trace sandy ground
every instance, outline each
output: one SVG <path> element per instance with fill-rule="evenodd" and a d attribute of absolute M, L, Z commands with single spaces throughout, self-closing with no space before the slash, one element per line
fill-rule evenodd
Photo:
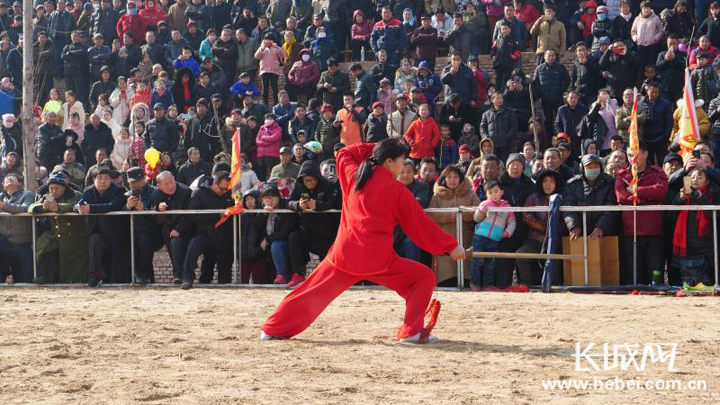
<path fill-rule="evenodd" d="M 188 292 L 166 289 L 1 289 L 0 297 L 0 403 L 304 403 L 527 403 L 544 401 L 595 403 L 683 402 L 712 403 L 720 400 L 720 299 L 568 294 L 520 294 L 439 292 L 443 307 L 435 332 L 444 342 L 419 348 L 391 344 L 404 309 L 402 300 L 389 291 L 353 290 L 337 299 L 309 330 L 290 341 L 259 342 L 259 325 L 286 293 L 281 290 L 259 290 L 195 289 Z M 575 343 L 614 343 L 678 342 L 677 373 L 668 372 L 665 364 L 649 364 L 645 371 L 575 372 Z M 706 391 L 547 391 L 542 388 L 541 379 L 607 378 L 622 378 L 706 380 Z"/>

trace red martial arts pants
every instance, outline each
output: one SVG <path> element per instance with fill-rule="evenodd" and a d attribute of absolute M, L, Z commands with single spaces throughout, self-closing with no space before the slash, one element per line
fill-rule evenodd
<path fill-rule="evenodd" d="M 387 270 L 379 274 L 359 276 L 349 274 L 338 269 L 326 259 L 322 261 L 302 285 L 285 297 L 276 310 L 263 324 L 262 329 L 267 334 L 278 337 L 289 338 L 298 334 L 308 328 L 327 306 L 339 295 L 351 286 L 362 280 L 366 280 L 379 284 L 395 291 L 406 300 L 406 310 L 403 324 L 397 337 L 402 338 L 415 335 L 423 328 L 425 314 L 435 286 L 435 275 L 429 268 L 417 262 L 402 258 L 396 256 Z"/>

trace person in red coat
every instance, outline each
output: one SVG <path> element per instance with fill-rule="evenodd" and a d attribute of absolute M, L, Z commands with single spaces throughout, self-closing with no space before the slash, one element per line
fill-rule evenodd
<path fill-rule="evenodd" d="M 397 224 L 422 250 L 439 255 L 449 253 L 454 260 L 465 258 L 465 251 L 452 236 L 444 231 L 426 215 L 413 195 L 397 178 L 408 150 L 400 138 L 388 138 L 376 144 L 357 144 L 343 148 L 337 154 L 337 175 L 343 194 L 341 221 L 336 239 L 327 256 L 304 283 L 286 297 L 262 326 L 261 340 L 266 340 L 292 337 L 304 331 L 339 294 L 361 280 L 368 280 L 392 289 L 406 300 L 405 318 L 397 336 L 401 343 L 417 343 L 438 341 L 423 326 L 424 317 L 435 286 L 435 275 L 429 268 L 417 262 L 399 257 L 393 249 L 393 232 Z"/>
<path fill-rule="evenodd" d="M 634 224 L 634 213 L 630 211 L 622 211 L 622 217 L 626 263 L 625 271 L 620 273 L 620 282 L 624 285 L 633 284 L 633 263 L 634 257 L 633 246 L 634 240 L 633 235 L 635 226 L 637 230 L 637 284 L 649 284 L 652 280 L 652 275 L 654 270 L 662 272 L 664 267 L 663 211 L 638 211 L 636 215 L 637 224 Z M 641 140 L 638 157 L 638 164 L 637 205 L 662 205 L 667 197 L 668 189 L 668 180 L 664 172 L 660 167 L 648 165 L 648 153 L 646 144 Z M 634 201 L 633 188 L 630 184 L 632 177 L 631 166 L 616 173 L 615 189 L 618 205 L 633 205 Z M 627 148 L 628 159 L 632 160 L 632 150 Z"/>
<path fill-rule="evenodd" d="M 144 39 L 146 30 L 146 23 L 143 17 L 138 14 L 138 7 L 134 1 L 129 1 L 127 4 L 127 12 L 121 16 L 117 24 L 117 34 L 121 41 L 125 32 L 129 32 L 132 34 L 134 42 L 141 46 Z"/>
<path fill-rule="evenodd" d="M 167 13 L 161 8 L 163 7 L 158 7 L 156 0 L 147 0 L 144 8 L 140 10 L 139 14 L 144 20 L 146 25 L 151 25 L 157 27 L 160 21 L 167 21 Z"/>
<path fill-rule="evenodd" d="M 308 100 L 314 97 L 317 84 L 320 78 L 320 67 L 311 58 L 311 52 L 308 48 L 300 51 L 300 61 L 295 62 L 288 73 L 288 80 L 285 85 L 286 89 L 290 96 L 291 100 L 296 101 L 299 94 L 304 94 Z"/>
<path fill-rule="evenodd" d="M 428 104 L 423 104 L 418 107 L 419 118 L 412 122 L 405 133 L 404 138 L 411 148 L 410 155 L 411 158 L 418 161 L 424 158 L 434 157 L 435 149 L 440 139 L 440 133 L 438 125 L 430 115 L 430 110 Z"/>

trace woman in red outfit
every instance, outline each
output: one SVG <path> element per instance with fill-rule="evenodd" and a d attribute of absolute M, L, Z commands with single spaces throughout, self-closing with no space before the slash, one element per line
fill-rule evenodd
<path fill-rule="evenodd" d="M 362 280 L 374 282 L 394 290 L 406 300 L 406 310 L 403 324 L 398 333 L 401 342 L 419 343 L 425 314 L 435 286 L 435 275 L 427 266 L 397 256 L 393 249 L 393 230 L 399 223 L 403 230 L 421 249 L 437 255 L 448 253 L 456 260 L 464 258 L 465 251 L 452 236 L 444 231 L 426 215 L 412 194 L 397 178 L 408 150 L 399 138 L 388 138 L 377 144 L 357 144 L 341 149 L 337 156 L 337 174 L 343 193 L 343 202 L 341 222 L 337 237 L 327 256 L 304 283 L 286 297 L 262 327 L 262 340 L 289 338 L 303 332 L 336 297 L 349 287 Z M 428 336 L 427 342 L 438 341 L 434 336 Z"/>

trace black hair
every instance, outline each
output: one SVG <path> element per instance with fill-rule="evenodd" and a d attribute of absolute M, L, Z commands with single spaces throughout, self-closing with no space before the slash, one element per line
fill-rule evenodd
<path fill-rule="evenodd" d="M 488 161 L 494 161 L 496 164 L 501 165 L 501 161 L 496 155 L 492 154 L 486 154 L 482 159 L 483 162 Z"/>
<path fill-rule="evenodd" d="M 363 70 L 363 68 L 361 64 L 359 63 L 355 63 L 351 65 L 349 70 L 352 71 Z"/>
<path fill-rule="evenodd" d="M 438 164 L 435 158 L 431 157 L 429 158 L 423 158 L 418 166 L 419 169 L 423 164 L 431 164 L 435 166 L 437 170 Z"/>
<path fill-rule="evenodd" d="M 451 165 L 445 167 L 438 178 L 437 183 L 443 187 L 447 187 L 446 180 L 447 175 L 451 173 L 455 173 L 459 178 L 459 183 L 463 183 L 465 176 L 459 168 L 455 166 Z"/>
<path fill-rule="evenodd" d="M 700 154 L 701 156 L 705 155 L 709 156 L 711 161 L 714 165 L 715 161 L 715 159 L 712 153 L 706 152 L 701 152 Z"/>
<path fill-rule="evenodd" d="M 226 171 L 220 171 L 216 172 L 212 175 L 214 184 L 218 184 L 224 180 L 230 181 L 231 177 L 230 172 Z"/>
<path fill-rule="evenodd" d="M 487 193 L 488 190 L 490 190 L 495 187 L 500 187 L 500 185 L 498 181 L 496 180 L 487 180 L 484 185 L 484 189 Z"/>
<path fill-rule="evenodd" d="M 373 174 L 373 170 L 376 165 L 381 165 L 387 159 L 395 159 L 401 156 L 407 156 L 408 149 L 405 143 L 399 138 L 386 138 L 375 145 L 372 152 L 371 156 L 363 160 L 356 173 L 355 179 L 356 183 L 355 188 L 356 191 L 361 191 L 364 186 Z"/>

